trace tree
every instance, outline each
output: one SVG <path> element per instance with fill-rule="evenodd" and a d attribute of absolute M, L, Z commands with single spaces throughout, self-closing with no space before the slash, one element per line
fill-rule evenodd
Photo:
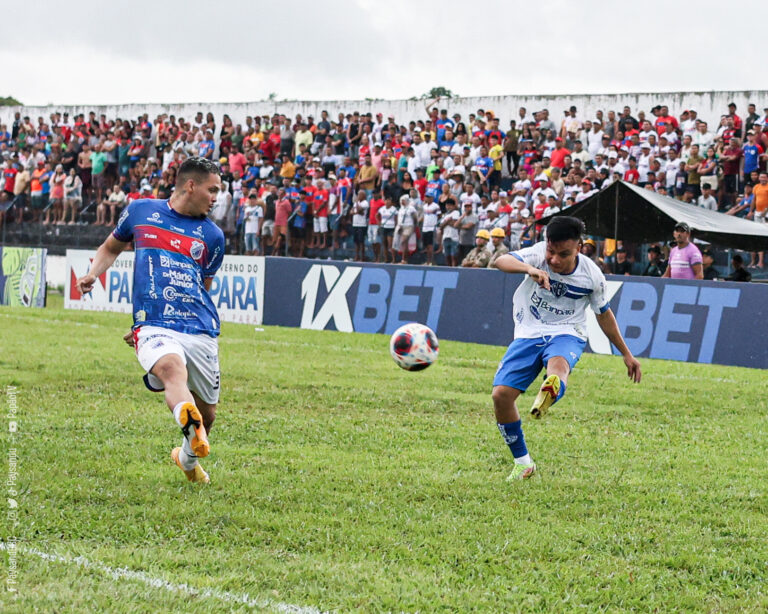
<path fill-rule="evenodd" d="M 426 99 L 433 100 L 445 98 L 451 98 L 459 96 L 453 93 L 452 91 L 442 86 L 436 86 L 438 87 L 433 87 L 427 92 L 421 95 L 418 99 Z M 415 100 L 416 98 L 412 96 L 411 100 Z"/>
<path fill-rule="evenodd" d="M 11 96 L 4 97 L 0 96 L 0 106 L 23 106 L 21 102 Z"/>

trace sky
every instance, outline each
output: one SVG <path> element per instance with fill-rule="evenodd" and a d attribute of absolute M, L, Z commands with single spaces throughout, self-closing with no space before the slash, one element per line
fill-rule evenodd
<path fill-rule="evenodd" d="M 194 0 L 134 0 L 130 3 L 36 0 L 0 10 L 7 25 L 0 43 L 0 96 L 13 96 L 26 105 L 215 102 L 258 101 L 275 94 L 277 100 L 324 100 L 399 99 L 420 96 L 436 85 L 462 96 L 742 90 L 768 89 L 768 65 L 760 51 L 764 34 L 757 25 L 753 36 L 747 35 L 752 16 L 760 20 L 764 7 L 759 0 L 679 2 L 648 0 L 641 3 L 551 0 L 528 1 L 396 0 L 221 0 L 217 3 Z"/>

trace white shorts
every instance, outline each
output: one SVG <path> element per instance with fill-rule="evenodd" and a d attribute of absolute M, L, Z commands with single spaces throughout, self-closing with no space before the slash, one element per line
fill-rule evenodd
<path fill-rule="evenodd" d="M 367 234 L 368 241 L 372 244 L 381 243 L 381 239 L 379 235 L 379 226 L 374 224 L 368 225 Z"/>
<path fill-rule="evenodd" d="M 328 217 L 313 217 L 313 231 L 316 233 L 324 233 L 328 232 Z"/>
<path fill-rule="evenodd" d="M 154 326 L 142 326 L 134 332 L 135 349 L 139 363 L 147 373 L 144 380 L 147 387 L 151 390 L 157 392 L 164 390 L 162 381 L 150 372 L 159 359 L 168 354 L 175 354 L 181 357 L 185 364 L 188 372 L 188 387 L 206 403 L 217 404 L 219 397 L 220 377 L 217 339 L 204 334 L 196 335 L 178 332 L 167 328 Z"/>

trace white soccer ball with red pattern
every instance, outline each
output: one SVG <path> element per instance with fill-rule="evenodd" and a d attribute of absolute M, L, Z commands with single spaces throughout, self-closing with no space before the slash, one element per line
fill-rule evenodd
<path fill-rule="evenodd" d="M 397 329 L 390 339 L 390 352 L 396 364 L 405 370 L 414 371 L 423 370 L 435 362 L 438 357 L 439 347 L 438 340 L 434 332 L 427 326 L 417 323 L 409 323 Z"/>

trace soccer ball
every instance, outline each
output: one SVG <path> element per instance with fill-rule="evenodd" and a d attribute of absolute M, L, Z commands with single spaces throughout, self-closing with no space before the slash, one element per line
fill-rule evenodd
<path fill-rule="evenodd" d="M 410 371 L 417 371 L 425 369 L 437 360 L 438 354 L 438 340 L 434 332 L 427 326 L 417 323 L 409 323 L 397 329 L 390 339 L 390 352 L 396 364 L 403 369 Z"/>

